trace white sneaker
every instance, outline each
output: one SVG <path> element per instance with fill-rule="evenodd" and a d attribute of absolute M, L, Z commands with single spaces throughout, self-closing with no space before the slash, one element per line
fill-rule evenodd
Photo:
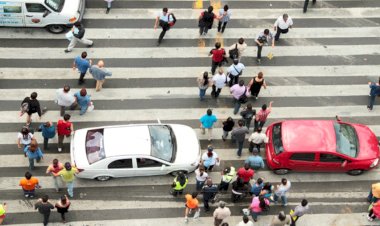
<path fill-rule="evenodd" d="M 58 152 L 62 152 L 62 148 L 58 148 Z"/>
<path fill-rule="evenodd" d="M 185 217 L 184 222 L 187 223 L 188 223 L 188 219 L 189 218 Z"/>
<path fill-rule="evenodd" d="M 195 212 L 193 219 L 198 219 L 200 215 L 200 210 L 199 210 Z"/>

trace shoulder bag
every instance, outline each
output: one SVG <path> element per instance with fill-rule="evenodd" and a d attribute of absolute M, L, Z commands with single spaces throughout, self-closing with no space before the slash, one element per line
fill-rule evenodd
<path fill-rule="evenodd" d="M 245 86 L 245 91 L 244 92 L 239 98 L 239 100 L 238 98 L 239 103 L 244 104 L 248 102 L 248 97 L 246 95 L 247 89 Z"/>

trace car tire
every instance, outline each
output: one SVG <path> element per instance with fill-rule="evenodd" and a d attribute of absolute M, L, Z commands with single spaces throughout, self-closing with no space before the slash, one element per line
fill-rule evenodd
<path fill-rule="evenodd" d="M 63 33 L 67 28 L 65 25 L 52 24 L 54 25 L 48 25 L 46 28 L 50 33 L 57 34 Z"/>
<path fill-rule="evenodd" d="M 189 173 L 188 172 L 184 170 L 180 170 L 176 171 L 170 172 L 170 176 L 171 175 L 175 177 L 176 176 L 181 172 L 185 174 Z"/>
<path fill-rule="evenodd" d="M 364 171 L 365 170 L 355 169 L 356 170 L 351 170 L 346 173 L 352 176 L 356 176 L 361 175 Z"/>
<path fill-rule="evenodd" d="M 283 168 L 281 169 L 277 169 L 273 170 L 274 173 L 278 175 L 283 175 L 288 174 L 290 170 L 288 169 Z"/>
<path fill-rule="evenodd" d="M 96 180 L 101 181 L 106 181 L 111 179 L 111 177 L 109 176 L 99 176 L 95 178 Z"/>

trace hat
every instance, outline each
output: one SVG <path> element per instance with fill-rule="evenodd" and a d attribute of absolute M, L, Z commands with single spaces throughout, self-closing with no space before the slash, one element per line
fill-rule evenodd
<path fill-rule="evenodd" d="M 67 170 L 71 170 L 72 166 L 71 166 L 70 162 L 66 162 L 64 165 L 65 169 Z"/>
<path fill-rule="evenodd" d="M 210 145 L 209 144 L 207 150 L 209 151 L 213 151 L 213 147 Z"/>

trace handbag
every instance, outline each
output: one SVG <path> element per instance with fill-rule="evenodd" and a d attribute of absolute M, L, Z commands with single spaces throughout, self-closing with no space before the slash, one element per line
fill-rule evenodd
<path fill-rule="evenodd" d="M 89 102 L 91 103 L 88 105 L 87 111 L 90 112 L 94 110 L 94 106 L 93 102 Z"/>
<path fill-rule="evenodd" d="M 229 55 L 232 60 L 235 59 L 237 59 L 239 56 L 239 52 L 237 48 L 237 44 L 236 44 L 234 49 L 229 50 Z"/>
<path fill-rule="evenodd" d="M 72 30 L 71 30 L 65 34 L 66 39 L 70 41 L 73 39 L 74 35 Z"/>
<path fill-rule="evenodd" d="M 240 102 L 238 103 L 244 104 L 248 102 L 248 97 L 246 95 L 247 88 L 245 86 L 245 90 L 244 93 L 240 96 L 238 100 Z"/>
<path fill-rule="evenodd" d="M 174 26 L 177 20 L 176 19 L 176 18 L 173 13 L 169 13 L 171 14 L 168 14 L 168 23 L 170 27 Z M 170 21 L 170 17 L 169 19 L 170 15 L 172 15 L 173 21 Z"/>

